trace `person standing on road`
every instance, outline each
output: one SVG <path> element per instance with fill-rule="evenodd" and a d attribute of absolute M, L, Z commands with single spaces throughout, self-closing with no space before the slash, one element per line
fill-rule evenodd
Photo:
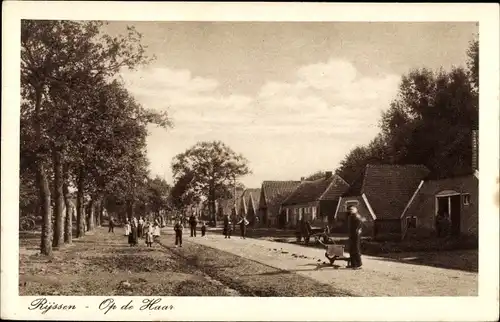
<path fill-rule="evenodd" d="M 246 227 L 248 224 L 249 223 L 247 219 L 243 216 L 242 215 L 240 222 L 239 220 L 238 224 L 240 227 L 241 238 L 245 239 L 246 237 Z"/>
<path fill-rule="evenodd" d="M 137 225 L 136 221 L 132 221 L 131 228 L 131 230 L 129 234 L 129 242 L 130 246 L 135 246 L 138 244 L 137 235 Z"/>
<path fill-rule="evenodd" d="M 146 244 L 148 247 L 152 247 L 153 240 L 153 236 L 154 230 L 153 225 L 149 222 L 147 222 L 145 226 L 145 240 Z"/>
<path fill-rule="evenodd" d="M 108 233 L 113 232 L 114 234 L 114 218 L 111 216 L 110 215 L 108 222 L 108 224 L 109 228 Z"/>
<path fill-rule="evenodd" d="M 160 239 L 160 227 L 158 222 L 155 222 L 154 226 L 153 227 L 153 241 L 159 243 Z"/>
<path fill-rule="evenodd" d="M 350 268 L 355 269 L 360 269 L 362 265 L 361 254 L 361 241 L 362 227 L 365 220 L 358 212 L 357 206 L 351 205 L 348 208 L 349 216 L 348 220 L 349 232 L 349 238 Z"/>
<path fill-rule="evenodd" d="M 127 236 L 128 237 L 130 233 L 131 229 L 129 220 L 128 219 L 127 217 L 125 224 L 125 236 Z"/>
<path fill-rule="evenodd" d="M 226 239 L 231 237 L 231 231 L 232 229 L 230 220 L 228 215 L 227 214 L 224 218 L 224 224 L 223 231 Z"/>
<path fill-rule="evenodd" d="M 206 226 L 205 222 L 202 222 L 201 231 L 202 237 L 204 237 L 206 233 Z"/>
<path fill-rule="evenodd" d="M 190 236 L 192 237 L 196 237 L 196 232 L 197 220 L 193 213 L 190 217 L 189 221 L 190 227 Z"/>
<path fill-rule="evenodd" d="M 142 238 L 143 234 L 144 225 L 144 221 L 142 217 L 140 217 L 138 223 L 138 238 Z"/>
<path fill-rule="evenodd" d="M 182 247 L 182 238 L 183 228 L 182 221 L 180 220 L 178 220 L 174 226 L 175 236 L 175 244 L 176 248 L 177 246 Z"/>

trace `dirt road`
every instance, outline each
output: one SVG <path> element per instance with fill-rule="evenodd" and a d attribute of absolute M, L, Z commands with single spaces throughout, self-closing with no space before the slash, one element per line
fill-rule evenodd
<path fill-rule="evenodd" d="M 478 273 L 419 265 L 414 265 L 383 258 L 363 256 L 363 269 L 355 271 L 345 268 L 345 262 L 340 262 L 338 267 L 322 265 L 324 259 L 324 250 L 264 240 L 252 239 L 242 239 L 234 235 L 230 240 L 225 238 L 220 234 L 209 234 L 203 238 L 199 237 L 194 238 L 186 237 L 186 241 L 200 244 L 241 256 L 279 269 L 297 273 L 323 283 L 331 285 L 357 296 L 477 296 L 478 290 Z"/>

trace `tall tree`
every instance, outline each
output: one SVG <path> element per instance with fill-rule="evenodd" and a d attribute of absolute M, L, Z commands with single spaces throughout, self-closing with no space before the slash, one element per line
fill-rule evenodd
<path fill-rule="evenodd" d="M 208 201 L 210 210 L 210 216 L 216 221 L 216 199 L 231 197 L 231 190 L 236 179 L 249 173 L 248 162 L 243 156 L 234 152 L 230 147 L 219 141 L 214 141 L 210 142 L 199 142 L 185 152 L 174 157 L 172 164 L 173 173 L 176 179 L 182 178 L 190 173 L 193 177 L 188 186 L 194 193 Z"/>
<path fill-rule="evenodd" d="M 28 107 L 27 112 L 31 117 L 35 141 L 34 155 L 36 159 L 38 184 L 43 204 L 44 221 L 42 232 L 42 253 L 51 254 L 51 234 L 50 193 L 46 169 L 51 160 L 47 157 L 52 154 L 54 162 L 56 195 L 56 237 L 54 247 L 61 243 L 62 216 L 61 197 L 62 164 L 65 156 L 70 154 L 65 150 L 72 146 L 81 155 L 89 155 L 89 131 L 83 135 L 74 135 L 70 145 L 67 135 L 71 129 L 85 128 L 85 124 L 80 117 L 86 114 L 77 111 L 93 110 L 87 94 L 100 87 L 95 85 L 115 75 L 123 67 L 131 68 L 148 61 L 140 42 L 140 34 L 130 27 L 126 36 L 114 37 L 100 34 L 101 22 L 47 21 L 40 21 L 23 20 L 21 40 L 22 44 L 21 56 L 22 96 Z M 83 191 L 85 184 L 85 170 L 81 164 L 75 168 L 77 184 L 81 191 L 78 195 L 78 210 L 81 218 Z M 162 122 L 163 115 L 155 114 L 148 115 L 153 121 Z"/>

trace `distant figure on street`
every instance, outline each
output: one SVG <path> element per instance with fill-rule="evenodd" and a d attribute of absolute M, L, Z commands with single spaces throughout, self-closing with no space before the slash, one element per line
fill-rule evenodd
<path fill-rule="evenodd" d="M 145 227 L 145 240 L 147 247 L 152 247 L 153 240 L 153 236 L 154 230 L 152 223 L 148 222 L 147 222 Z"/>
<path fill-rule="evenodd" d="M 196 237 L 196 232 L 197 220 L 196 218 L 193 213 L 193 215 L 191 215 L 189 219 L 190 231 L 190 236 L 192 237 Z"/>
<path fill-rule="evenodd" d="M 182 221 L 180 220 L 178 220 L 174 226 L 175 236 L 175 244 L 176 248 L 177 246 L 182 247 L 182 238 L 183 228 Z"/>
<path fill-rule="evenodd" d="M 114 232 L 114 218 L 111 216 L 110 215 L 108 222 L 109 230 L 108 228 L 108 233 L 111 232 L 115 233 Z"/>
<path fill-rule="evenodd" d="M 159 243 L 160 239 L 160 227 L 158 223 L 159 222 L 155 222 L 155 223 L 153 227 L 153 241 Z"/>
<path fill-rule="evenodd" d="M 130 246 L 135 246 L 138 244 L 137 229 L 137 225 L 135 221 L 132 221 L 131 228 L 131 230 L 129 234 L 129 242 Z"/>
<path fill-rule="evenodd" d="M 142 238 L 143 234 L 144 221 L 142 217 L 140 217 L 138 223 L 138 238 Z"/>
<path fill-rule="evenodd" d="M 224 233 L 225 238 L 231 238 L 231 234 L 232 228 L 230 220 L 228 215 L 227 214 L 224 218 L 223 235 Z"/>
<path fill-rule="evenodd" d="M 360 269 L 362 265 L 361 254 L 361 241 L 362 227 L 365 220 L 358 212 L 357 206 L 351 205 L 348 208 L 349 216 L 348 220 L 349 230 L 349 238 L 350 268 L 355 269 Z"/>
<path fill-rule="evenodd" d="M 242 216 L 239 222 L 237 223 L 240 227 L 241 238 L 245 239 L 246 237 L 246 227 L 249 223 L 246 217 Z"/>
<path fill-rule="evenodd" d="M 131 229 L 131 225 L 127 217 L 125 224 L 125 236 L 129 236 Z"/>
<path fill-rule="evenodd" d="M 205 222 L 202 222 L 201 231 L 202 237 L 205 236 L 206 232 L 206 226 Z"/>

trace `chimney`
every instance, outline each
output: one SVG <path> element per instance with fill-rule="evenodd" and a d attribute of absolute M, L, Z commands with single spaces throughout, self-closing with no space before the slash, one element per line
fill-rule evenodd
<path fill-rule="evenodd" d="M 478 136 L 478 132 L 477 130 L 473 130 L 472 133 L 472 170 L 474 171 L 478 170 L 478 161 L 479 153 L 478 149 L 479 147 Z"/>
<path fill-rule="evenodd" d="M 333 173 L 332 171 L 326 171 L 325 174 L 325 178 L 327 179 L 332 177 Z"/>

